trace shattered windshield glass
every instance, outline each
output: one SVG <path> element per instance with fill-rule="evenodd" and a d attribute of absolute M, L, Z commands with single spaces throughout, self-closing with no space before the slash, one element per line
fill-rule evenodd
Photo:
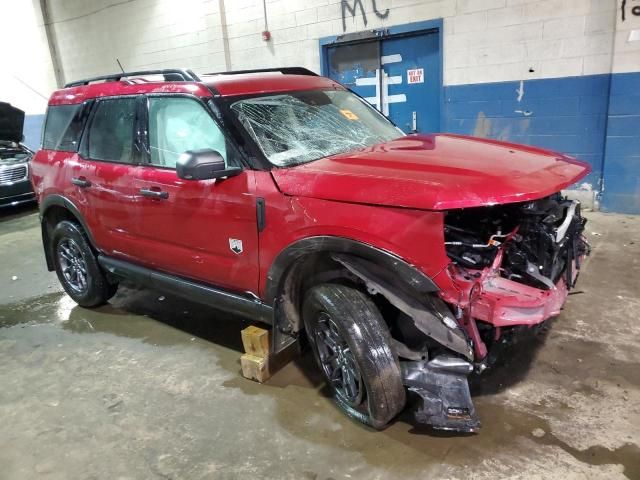
<path fill-rule="evenodd" d="M 294 92 L 243 99 L 232 104 L 231 108 L 270 162 L 276 166 L 283 167 L 304 163 L 328 156 L 369 146 L 401 137 L 405 134 L 372 107 L 350 92 L 342 90 L 312 90 L 314 91 Z"/>

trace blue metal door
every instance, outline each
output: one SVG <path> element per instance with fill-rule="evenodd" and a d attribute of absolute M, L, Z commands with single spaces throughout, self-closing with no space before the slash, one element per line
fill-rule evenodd
<path fill-rule="evenodd" d="M 417 132 L 437 132 L 440 128 L 440 101 L 441 83 L 439 35 L 436 30 L 382 38 L 377 38 L 356 43 L 332 45 L 324 50 L 328 69 L 328 76 L 340 82 L 360 95 L 388 117 L 406 133 Z"/>
<path fill-rule="evenodd" d="M 381 46 L 383 113 L 405 132 L 438 132 L 440 127 L 440 101 L 441 79 L 439 51 L 439 37 L 437 33 L 425 33 L 416 35 L 384 39 Z"/>
<path fill-rule="evenodd" d="M 328 76 L 339 82 L 359 95 L 365 98 L 376 107 L 375 98 L 367 97 L 375 97 L 379 90 L 378 86 L 380 73 L 380 43 L 377 39 L 372 41 L 331 46 L 325 51 L 329 72 Z"/>

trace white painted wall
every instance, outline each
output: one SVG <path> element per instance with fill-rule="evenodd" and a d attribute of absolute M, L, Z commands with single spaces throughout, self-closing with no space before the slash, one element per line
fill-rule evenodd
<path fill-rule="evenodd" d="M 459 0 L 457 16 L 445 20 L 445 84 L 458 84 L 575 76 L 610 72 L 614 30 L 616 1 L 612 0 L 503 0 L 487 1 Z M 469 10 L 480 10 L 476 12 L 463 13 L 463 5 Z M 480 9 L 480 5 L 498 8 Z"/>
<path fill-rule="evenodd" d="M 640 67 L 640 52 L 618 39 L 629 33 L 615 32 L 620 0 L 377 0 L 378 9 L 383 12 L 389 8 L 387 19 L 379 19 L 373 12 L 371 0 L 361 0 L 368 20 L 366 27 L 359 12 L 346 20 L 346 33 L 444 17 L 444 80 L 446 85 L 607 73 L 611 71 L 613 46 L 621 53 L 614 71 L 637 71 Z M 225 70 L 224 42 L 219 0 L 48 0 L 64 76 L 68 80 L 117 71 L 116 58 L 120 59 L 126 69 L 189 66 L 200 72 Z M 265 24 L 262 0 L 224 0 L 231 69 L 240 69 L 256 67 L 301 65 L 319 71 L 318 38 L 343 33 L 340 0 L 267 0 L 268 24 L 273 36 L 270 42 L 263 42 L 260 36 Z"/>
<path fill-rule="evenodd" d="M 55 88 L 55 79 L 38 0 L 34 2 L 30 0 L 13 1 L 5 0 L 0 2 L 0 53 L 2 60 L 2 64 L 0 68 L 0 101 L 8 102 L 25 111 L 27 115 L 44 113 L 49 95 Z"/>
<path fill-rule="evenodd" d="M 635 6 L 640 7 L 640 1 L 626 1 L 627 7 L 624 22 L 620 13 L 616 14 L 617 20 L 615 35 L 615 52 L 612 71 L 614 73 L 620 73 L 636 71 L 640 71 L 640 16 L 631 15 L 631 8 Z"/>
<path fill-rule="evenodd" d="M 224 58 L 218 1 L 186 0 L 136 0 L 125 2 L 114 0 L 49 0 L 50 12 L 65 81 L 95 75 L 119 71 L 116 58 L 129 70 L 165 67 L 188 67 L 200 70 L 224 65 Z"/>

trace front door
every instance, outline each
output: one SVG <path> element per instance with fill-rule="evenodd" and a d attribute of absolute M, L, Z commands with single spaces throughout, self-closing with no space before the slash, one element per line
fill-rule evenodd
<path fill-rule="evenodd" d="M 218 151 L 229 164 L 235 164 L 238 155 L 205 105 L 198 99 L 182 96 L 151 96 L 147 98 L 149 158 L 135 180 L 136 209 L 135 213 L 136 233 L 135 248 L 138 262 L 153 268 L 235 290 L 257 292 L 259 267 L 258 262 L 258 239 L 253 171 L 248 170 L 232 178 L 212 180 L 185 180 L 178 178 L 175 168 L 179 155 L 185 151 L 208 148 Z"/>
<path fill-rule="evenodd" d="M 330 77 L 340 82 L 360 95 L 389 118 L 406 133 L 415 133 L 438 132 L 440 128 L 440 101 L 441 87 L 440 46 L 438 31 L 425 31 L 402 35 L 383 37 L 352 43 L 332 45 L 326 49 L 328 72 Z"/>

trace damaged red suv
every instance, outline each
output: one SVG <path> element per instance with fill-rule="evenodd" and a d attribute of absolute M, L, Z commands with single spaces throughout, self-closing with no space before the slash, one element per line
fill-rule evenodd
<path fill-rule="evenodd" d="M 197 76 L 189 70 L 132 72 L 74 82 L 53 94 L 49 102 L 42 147 L 32 162 L 32 182 L 40 204 L 43 240 L 48 269 L 55 270 L 66 292 L 81 306 L 92 307 L 108 301 L 123 278 L 272 325 L 274 353 L 305 335 L 341 409 L 354 418 L 381 429 L 405 407 L 408 392 L 417 397 L 415 419 L 435 428 L 475 432 L 480 426 L 470 395 L 467 376 L 485 370 L 497 345 L 509 341 L 517 331 L 537 325 L 558 314 L 588 252 L 579 204 L 558 193 L 589 173 L 589 166 L 563 154 L 490 140 L 443 134 L 406 135 L 366 102 L 336 82 L 298 67 Z"/>

